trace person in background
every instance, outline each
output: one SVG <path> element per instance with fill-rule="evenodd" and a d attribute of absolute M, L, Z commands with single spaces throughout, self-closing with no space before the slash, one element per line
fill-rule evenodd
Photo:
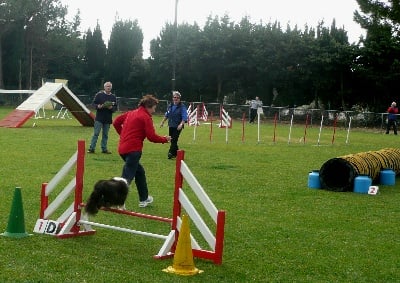
<path fill-rule="evenodd" d="M 139 101 L 138 108 L 121 114 L 114 119 L 113 125 L 120 137 L 119 141 L 118 150 L 121 157 L 125 162 L 122 171 L 121 177 L 127 180 L 128 184 L 130 184 L 134 178 L 139 197 L 139 207 L 145 207 L 153 202 L 153 197 L 148 194 L 148 187 L 144 168 L 140 163 L 143 147 L 143 141 L 147 138 L 150 142 L 157 143 L 167 143 L 172 140 L 170 136 L 160 136 L 156 134 L 153 123 L 152 116 L 159 101 L 153 95 L 147 94 Z"/>
<path fill-rule="evenodd" d="M 260 97 L 256 96 L 255 99 L 250 101 L 250 118 L 249 123 L 254 123 L 254 121 L 257 116 L 259 109 L 260 108 L 261 108 L 260 110 L 262 110 L 263 103 L 262 102 L 259 98 Z"/>
<path fill-rule="evenodd" d="M 97 93 L 93 101 L 93 105 L 96 109 L 96 113 L 94 125 L 94 131 L 88 151 L 88 153 L 95 153 L 96 144 L 101 131 L 102 132 L 101 147 L 102 153 L 107 154 L 112 154 L 108 149 L 108 135 L 110 127 L 112 123 L 112 118 L 113 112 L 115 112 L 117 108 L 116 97 L 111 91 L 112 89 L 112 83 L 108 81 L 109 82 L 104 83 L 104 90 Z"/>
<path fill-rule="evenodd" d="M 168 107 L 163 119 L 160 124 L 160 127 L 163 127 L 165 121 L 168 120 L 169 132 L 170 137 L 171 135 L 171 142 L 168 154 L 168 160 L 176 157 L 178 149 L 179 149 L 178 142 L 180 134 L 188 118 L 187 112 L 187 108 L 181 101 L 181 94 L 177 91 L 173 91 L 172 94 L 173 101 Z"/>
<path fill-rule="evenodd" d="M 386 134 L 388 134 L 392 126 L 393 128 L 394 134 L 397 135 L 397 117 L 398 109 L 396 103 L 397 102 L 392 102 L 391 106 L 389 107 L 387 111 L 388 115 L 388 120 L 387 125 Z"/>

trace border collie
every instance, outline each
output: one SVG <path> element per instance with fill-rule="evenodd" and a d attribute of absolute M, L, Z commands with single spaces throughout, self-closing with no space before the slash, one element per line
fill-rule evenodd
<path fill-rule="evenodd" d="M 101 207 L 106 207 L 104 208 L 116 207 L 120 208 L 125 209 L 125 202 L 128 194 L 129 188 L 127 180 L 123 178 L 119 177 L 114 177 L 108 180 L 100 180 L 94 185 L 94 189 L 89 197 L 85 206 L 85 210 L 87 214 L 92 215 L 96 215 Z"/>

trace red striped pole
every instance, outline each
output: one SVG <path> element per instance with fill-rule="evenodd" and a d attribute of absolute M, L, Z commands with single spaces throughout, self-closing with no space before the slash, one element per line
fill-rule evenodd
<path fill-rule="evenodd" d="M 333 133 L 332 140 L 332 145 L 333 145 L 335 138 L 336 129 L 337 121 L 337 116 L 339 115 L 336 115 L 334 121 Z"/>
<path fill-rule="evenodd" d="M 209 138 L 211 144 L 212 141 L 213 125 L 213 112 L 211 111 L 210 126 L 210 133 Z"/>
<path fill-rule="evenodd" d="M 41 192 L 41 204 L 40 215 L 40 219 L 44 219 L 44 212 L 48 206 L 48 196 L 46 194 L 46 189 L 47 183 L 42 183 Z"/>

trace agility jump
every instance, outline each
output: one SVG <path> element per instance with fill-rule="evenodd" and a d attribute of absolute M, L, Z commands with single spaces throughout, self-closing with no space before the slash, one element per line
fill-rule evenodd
<path fill-rule="evenodd" d="M 85 141 L 81 140 L 78 143 L 78 150 L 58 172 L 49 183 L 42 183 L 40 214 L 33 232 L 52 235 L 61 239 L 79 236 L 92 235 L 96 233 L 92 226 L 162 239 L 164 243 L 154 258 L 158 259 L 171 258 L 174 254 L 182 222 L 182 208 L 184 210 L 209 245 L 209 249 L 203 249 L 191 234 L 190 236 L 193 255 L 195 257 L 211 260 L 216 264 L 222 264 L 225 218 L 225 211 L 217 209 L 188 167 L 184 160 L 184 151 L 179 150 L 177 155 L 176 164 L 173 210 L 173 217 L 169 218 L 113 208 L 102 209 L 103 211 L 154 220 L 170 224 L 170 231 L 167 235 L 163 235 L 114 226 L 90 221 L 88 216 L 83 209 L 85 205 L 82 200 L 83 194 L 85 147 Z M 215 224 L 215 233 L 211 231 L 185 193 L 183 187 L 183 180 L 186 181 Z M 50 203 L 50 195 L 65 176 L 76 166 L 75 176 Z M 55 221 L 50 219 L 72 194 L 74 194 L 72 203 Z"/>

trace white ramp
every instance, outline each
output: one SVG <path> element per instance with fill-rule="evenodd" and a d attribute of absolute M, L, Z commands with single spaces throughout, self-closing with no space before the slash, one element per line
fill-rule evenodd
<path fill-rule="evenodd" d="M 13 128 L 21 127 L 25 122 L 42 108 L 46 103 L 55 98 L 59 100 L 83 126 L 88 126 L 92 127 L 94 124 L 94 115 L 63 83 L 52 83 L 48 82 L 35 92 L 12 112 L 2 120 L 0 122 L 0 127 L 15 127 Z"/>

